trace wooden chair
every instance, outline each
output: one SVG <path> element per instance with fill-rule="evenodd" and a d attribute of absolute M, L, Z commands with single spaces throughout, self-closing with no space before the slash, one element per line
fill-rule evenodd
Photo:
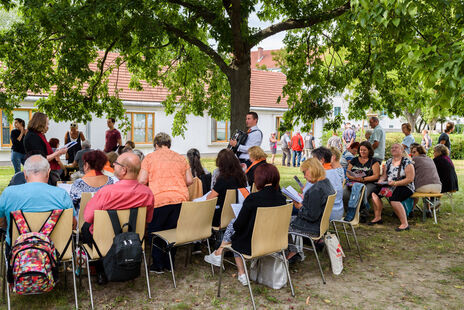
<path fill-rule="evenodd" d="M 195 199 L 203 196 L 203 189 L 202 182 L 198 177 L 194 177 L 196 178 L 193 178 L 193 183 L 188 187 L 189 193 L 189 201 L 191 201 Z"/>
<path fill-rule="evenodd" d="M 218 226 L 212 227 L 213 231 L 217 232 L 221 230 L 225 230 L 232 219 L 236 217 L 231 206 L 231 204 L 237 203 L 236 202 L 236 189 L 230 189 L 228 190 L 227 190 L 222 210 L 221 215 L 220 225 Z"/>
<path fill-rule="evenodd" d="M 341 223 L 343 227 L 344 231 L 347 241 L 348 247 L 351 249 L 350 241 L 349 240 L 347 231 L 345 225 L 349 225 L 351 228 L 353 237 L 355 241 L 360 259 L 362 263 L 362 258 L 359 245 L 358 243 L 357 236 L 355 232 L 354 226 L 357 226 L 359 223 L 359 219 L 360 215 L 359 213 L 361 204 L 362 204 L 365 192 L 366 187 L 364 186 L 363 186 L 360 194 L 358 203 L 357 204 L 354 218 L 350 221 L 340 220 L 332 220 L 331 222 L 334 228 L 336 234 L 340 242 L 341 242 L 338 231 L 336 225 L 336 223 Z"/>
<path fill-rule="evenodd" d="M 50 235 L 50 240 L 54 243 L 55 247 L 59 254 L 59 261 L 66 266 L 66 263 L 71 262 L 72 268 L 75 303 L 76 310 L 78 308 L 77 289 L 76 284 L 74 258 L 74 249 L 72 241 L 73 211 L 72 207 L 63 211 L 52 232 Z M 23 214 L 32 232 L 38 232 L 48 218 L 52 211 L 47 212 L 27 212 Z M 11 230 L 11 244 L 13 245 L 14 241 L 19 237 L 19 233 L 13 219 L 10 220 Z M 7 287 L 7 304 L 9 310 L 10 308 L 10 296 L 9 287 Z M 4 256 L 6 271 L 8 271 L 8 263 L 5 251 Z M 66 267 L 65 269 L 65 276 L 66 274 Z"/>
<path fill-rule="evenodd" d="M 60 184 L 73 184 L 73 181 L 57 181 L 57 185 Z"/>
<path fill-rule="evenodd" d="M 246 260 L 257 258 L 279 252 L 282 256 L 291 290 L 292 296 L 295 296 L 293 287 L 288 267 L 288 263 L 284 252 L 288 246 L 288 230 L 290 222 L 292 209 L 292 204 L 290 203 L 285 205 L 276 207 L 266 207 L 258 208 L 257 211 L 252 235 L 251 246 L 251 255 L 245 255 L 235 250 L 230 246 L 225 247 L 221 255 L 221 267 L 224 259 L 224 253 L 228 250 L 233 252 L 239 255 L 243 262 L 249 290 L 254 310 L 256 308 L 246 265 Z M 221 284 L 222 280 L 222 268 L 220 268 L 220 274 L 218 286 L 218 292 L 217 296 L 220 297 Z"/>
<path fill-rule="evenodd" d="M 320 235 L 315 237 L 308 234 L 301 233 L 297 232 L 289 232 L 289 234 L 302 237 L 310 240 L 312 248 L 303 247 L 303 249 L 311 250 L 314 252 L 320 271 L 322 279 L 324 284 L 326 284 L 325 278 L 323 272 L 318 255 L 316 249 L 314 241 L 321 240 L 325 235 L 329 227 L 329 221 L 332 210 L 336 197 L 336 193 L 328 197 L 326 204 L 321 221 L 320 226 Z"/>
<path fill-rule="evenodd" d="M 254 193 L 258 191 L 256 186 L 256 182 L 255 184 L 254 182 L 251 190 L 251 193 Z"/>
<path fill-rule="evenodd" d="M 183 202 L 181 208 L 180 214 L 178 219 L 176 228 L 152 233 L 152 247 L 156 246 L 153 241 L 157 238 L 162 239 L 166 244 L 166 248 L 161 250 L 168 252 L 172 276 L 174 286 L 176 289 L 176 283 L 171 253 L 172 248 L 181 246 L 191 244 L 197 241 L 201 241 L 206 240 L 209 254 L 211 254 L 211 251 L 208 238 L 212 235 L 212 221 L 214 214 L 215 207 L 217 202 L 217 198 L 208 200 L 199 202 Z M 212 272 L 214 276 L 214 269 L 211 265 Z"/>
<path fill-rule="evenodd" d="M 418 198 L 416 199 L 422 198 L 423 204 L 422 208 L 423 218 L 422 218 L 425 223 L 426 218 L 427 208 L 427 204 L 433 212 L 434 218 L 434 223 L 437 224 L 437 221 L 436 210 L 440 204 L 440 200 L 436 198 L 440 198 L 444 195 L 441 193 L 424 193 L 416 192 L 410 197 L 413 198 Z"/>
<path fill-rule="evenodd" d="M 93 237 L 96 247 L 92 247 L 86 244 L 82 244 L 88 258 L 86 261 L 90 295 L 92 309 L 94 308 L 93 297 L 93 293 L 90 278 L 89 265 L 89 261 L 94 261 L 99 260 L 106 256 L 113 242 L 115 236 L 112 224 L 107 211 L 105 210 L 96 210 L 94 214 L 93 233 Z M 147 263 L 144 248 L 144 244 L 147 207 L 139 207 L 138 212 L 135 232 L 139 234 L 140 239 L 142 240 L 142 251 L 144 262 L 148 296 L 151 300 L 151 295 Z M 122 227 L 126 223 L 129 221 L 130 209 L 123 210 L 116 210 Z M 125 226 L 123 231 L 128 231 Z"/>

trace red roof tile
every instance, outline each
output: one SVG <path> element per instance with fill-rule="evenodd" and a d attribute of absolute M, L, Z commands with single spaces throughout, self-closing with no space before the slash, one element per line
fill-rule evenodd
<path fill-rule="evenodd" d="M 273 60 L 274 55 L 272 54 L 281 51 L 277 49 L 273 50 L 268 50 L 258 49 L 258 51 L 252 51 L 251 54 L 251 68 L 254 69 L 258 69 L 264 65 L 268 69 L 278 69 L 279 67 L 277 63 Z"/>

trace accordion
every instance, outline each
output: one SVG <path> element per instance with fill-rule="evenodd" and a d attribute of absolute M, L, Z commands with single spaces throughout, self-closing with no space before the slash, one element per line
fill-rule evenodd
<path fill-rule="evenodd" d="M 247 133 L 240 130 L 236 130 L 234 134 L 232 135 L 231 140 L 236 140 L 237 142 L 237 143 L 234 147 L 229 144 L 227 147 L 227 148 L 231 150 L 238 156 L 239 156 L 241 152 L 238 152 L 238 149 L 240 145 L 244 145 L 245 144 L 248 137 L 248 135 Z"/>

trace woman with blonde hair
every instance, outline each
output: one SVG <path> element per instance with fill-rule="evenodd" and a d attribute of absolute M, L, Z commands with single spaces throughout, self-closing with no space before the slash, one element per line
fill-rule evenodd
<path fill-rule="evenodd" d="M 298 210 L 297 216 L 292 216 L 292 218 L 289 231 L 304 233 L 314 236 L 318 236 L 320 232 L 320 226 L 326 203 L 329 196 L 337 193 L 336 192 L 330 182 L 326 177 L 326 172 L 320 161 L 316 158 L 311 158 L 304 161 L 300 168 L 303 173 L 306 180 L 314 185 L 305 192 L 302 204 L 294 201 L 294 205 Z M 289 246 L 289 253 L 287 258 L 289 259 L 297 254 L 297 250 L 293 246 Z"/>
<path fill-rule="evenodd" d="M 332 154 L 331 162 L 330 162 L 332 169 L 334 169 L 340 177 L 341 181 L 345 180 L 345 171 L 340 162 L 341 157 L 341 153 L 339 149 L 335 147 L 330 147 L 330 150 Z"/>
<path fill-rule="evenodd" d="M 252 163 L 246 170 L 245 172 L 247 177 L 248 185 L 252 188 L 254 181 L 254 173 L 257 167 L 265 163 L 266 163 L 267 154 L 258 146 L 253 146 L 249 148 L 248 152 L 250 160 Z"/>

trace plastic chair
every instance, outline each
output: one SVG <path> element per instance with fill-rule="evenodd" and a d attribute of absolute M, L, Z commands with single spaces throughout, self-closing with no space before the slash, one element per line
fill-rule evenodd
<path fill-rule="evenodd" d="M 178 219 L 176 228 L 157 232 L 153 232 L 152 246 L 156 246 L 153 241 L 157 238 L 162 239 L 166 244 L 166 248 L 161 250 L 168 252 L 174 288 L 176 288 L 176 283 L 171 253 L 172 248 L 194 243 L 194 242 L 206 240 L 209 254 L 211 254 L 211 251 L 208 238 L 212 235 L 212 221 L 214 214 L 215 207 L 217 202 L 217 196 L 216 198 L 199 202 L 183 202 L 181 208 L 180 214 Z M 213 266 L 211 266 L 212 272 L 214 276 Z"/>
<path fill-rule="evenodd" d="M 203 196 L 203 189 L 202 182 L 198 177 L 194 177 L 196 178 L 193 178 L 193 183 L 188 187 L 189 193 L 189 201 L 191 201 L 195 199 Z"/>
<path fill-rule="evenodd" d="M 290 203 L 285 205 L 276 207 L 260 207 L 257 210 L 251 241 L 251 255 L 243 254 L 235 250 L 230 246 L 225 247 L 221 255 L 221 267 L 224 259 L 224 253 L 228 250 L 233 252 L 239 255 L 243 262 L 250 295 L 254 310 L 256 308 L 246 265 L 246 260 L 257 258 L 279 252 L 282 256 L 291 290 L 292 297 L 295 296 L 285 252 L 288 246 L 288 231 L 293 205 Z M 220 274 L 218 286 L 218 292 L 217 296 L 220 297 L 220 293 L 222 278 L 222 268 L 220 268 Z"/>
<path fill-rule="evenodd" d="M 314 252 L 320 271 L 322 279 L 324 284 L 326 284 L 326 282 L 320 262 L 316 249 L 314 241 L 317 241 L 323 238 L 327 231 L 329 227 L 329 223 L 330 215 L 332 211 L 336 196 L 336 193 L 332 195 L 329 195 L 327 200 L 321 221 L 320 226 L 320 232 L 319 236 L 315 237 L 308 234 L 297 232 L 289 232 L 289 234 L 302 237 L 310 240 L 312 248 L 303 247 L 303 249 L 311 250 Z"/>
<path fill-rule="evenodd" d="M 54 243 L 55 247 L 59 254 L 59 262 L 63 263 L 66 267 L 66 263 L 71 262 L 72 268 L 75 303 L 76 310 L 78 308 L 77 289 L 76 284 L 74 258 L 74 249 L 72 241 L 73 211 L 71 208 L 63 211 L 52 232 L 50 235 L 50 240 Z M 28 212 L 23 214 L 32 232 L 36 232 L 39 231 L 51 213 L 51 211 L 47 212 Z M 11 228 L 11 244 L 13 245 L 14 241 L 19 237 L 19 232 L 12 218 L 10 222 Z M 8 284 L 6 289 L 7 295 L 7 304 L 9 310 L 10 308 L 10 294 Z M 6 271 L 8 273 L 8 261 L 5 249 L 4 256 Z M 66 274 L 66 268 L 65 269 L 65 276 Z"/>
<path fill-rule="evenodd" d="M 357 204 L 354 218 L 350 221 L 340 220 L 332 220 L 331 222 L 334 228 L 336 234 L 340 242 L 341 242 L 338 231 L 336 225 L 336 223 L 341 223 L 343 227 L 348 246 L 351 250 L 351 245 L 348 237 L 348 233 L 346 229 L 345 225 L 349 225 L 351 228 L 353 237 L 355 241 L 360 259 L 362 263 L 362 258 L 359 245 L 358 243 L 357 236 L 355 231 L 354 226 L 357 226 L 359 223 L 359 219 L 360 215 L 359 213 L 361 204 L 362 204 L 365 191 L 366 187 L 364 186 L 363 186 L 360 194 L 358 203 Z"/>
<path fill-rule="evenodd" d="M 228 190 L 227 190 L 222 210 L 221 215 L 220 225 L 215 227 L 212 227 L 213 230 L 217 232 L 221 230 L 225 230 L 232 219 L 236 217 L 231 206 L 231 204 L 237 203 L 236 202 L 236 189 L 230 189 Z"/>
<path fill-rule="evenodd" d="M 105 210 L 96 210 L 94 213 L 93 234 L 93 238 L 96 245 L 91 247 L 86 244 L 81 245 L 86 251 L 88 258 L 86 261 L 91 304 L 92 310 L 94 307 L 93 298 L 93 294 L 90 277 L 89 261 L 95 261 L 104 258 L 113 243 L 113 239 L 115 236 L 112 224 L 107 211 Z M 144 248 L 146 217 L 147 207 L 139 207 L 138 212 L 135 232 L 139 234 L 139 236 L 142 241 L 142 251 L 144 262 L 148 296 L 151 300 L 151 295 L 147 263 Z M 122 227 L 126 223 L 129 221 L 130 209 L 125 209 L 123 210 L 117 210 L 118 217 Z M 128 231 L 125 227 L 123 231 Z"/>

